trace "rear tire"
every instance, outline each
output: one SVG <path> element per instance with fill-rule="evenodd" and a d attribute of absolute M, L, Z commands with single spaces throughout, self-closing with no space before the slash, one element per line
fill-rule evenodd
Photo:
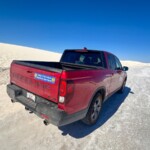
<path fill-rule="evenodd" d="M 96 123 L 99 117 L 100 111 L 101 113 L 102 103 L 102 96 L 99 92 L 98 95 L 97 93 L 93 99 L 88 111 L 86 117 L 81 121 L 84 123 L 88 125 L 92 125 Z"/>

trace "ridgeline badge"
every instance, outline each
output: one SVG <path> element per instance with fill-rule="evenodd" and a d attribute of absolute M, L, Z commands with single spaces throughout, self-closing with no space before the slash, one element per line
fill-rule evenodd
<path fill-rule="evenodd" d="M 55 77 L 42 74 L 36 73 L 35 72 L 34 77 L 35 79 L 40 80 L 51 83 L 52 84 L 54 84 L 56 79 L 55 78 Z"/>

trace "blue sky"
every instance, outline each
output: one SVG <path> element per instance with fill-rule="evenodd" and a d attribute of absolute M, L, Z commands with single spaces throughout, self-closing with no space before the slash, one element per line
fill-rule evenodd
<path fill-rule="evenodd" d="M 125 60 L 132 60 L 146 62 L 150 62 L 150 0 L 81 0 L 4 0 L 0 2 L 0 42 L 20 45 L 49 50 L 62 53 L 64 49 L 73 48 L 81 48 L 86 47 L 90 49 L 106 50 L 111 52 L 117 55 L 120 59 Z"/>

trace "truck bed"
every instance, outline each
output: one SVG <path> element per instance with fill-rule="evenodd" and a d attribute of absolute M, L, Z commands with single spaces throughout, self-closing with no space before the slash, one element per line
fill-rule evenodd
<path fill-rule="evenodd" d="M 55 62 L 39 61 L 24 61 L 14 60 L 13 63 L 26 66 L 35 68 L 44 70 L 48 71 L 52 71 L 61 73 L 63 69 L 64 70 L 77 70 L 90 69 L 95 68 L 93 69 L 99 68 L 95 66 L 91 66 L 80 64 L 75 64 L 60 62 Z"/>

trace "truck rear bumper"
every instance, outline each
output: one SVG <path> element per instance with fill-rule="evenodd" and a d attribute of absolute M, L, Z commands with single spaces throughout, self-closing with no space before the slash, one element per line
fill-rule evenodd
<path fill-rule="evenodd" d="M 49 101 L 41 97 L 36 95 L 35 101 L 32 100 L 27 98 L 26 96 L 27 91 L 26 90 L 19 87 L 13 84 L 8 84 L 7 87 L 7 92 L 9 96 L 12 100 L 14 102 L 19 102 L 21 103 L 27 108 L 31 111 L 33 112 L 40 117 L 45 120 L 45 122 L 53 124 L 57 126 L 62 126 L 76 121 L 81 119 L 85 117 L 87 112 L 87 109 L 83 110 L 73 114 L 67 114 L 66 112 L 59 109 L 58 110 L 57 104 Z"/>

